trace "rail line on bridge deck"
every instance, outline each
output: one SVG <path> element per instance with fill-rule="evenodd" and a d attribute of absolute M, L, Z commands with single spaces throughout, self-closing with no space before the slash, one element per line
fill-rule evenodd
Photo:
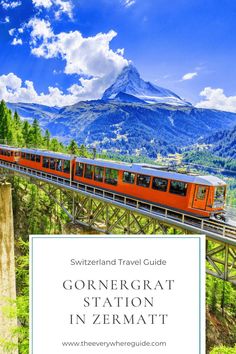
<path fill-rule="evenodd" d="M 227 241 L 227 243 L 234 245 L 236 244 L 236 227 L 232 225 L 228 225 L 221 222 L 207 219 L 204 219 L 177 211 L 152 203 L 150 203 L 127 196 L 124 196 L 117 193 L 88 185 L 75 181 L 71 181 L 67 179 L 19 165 L 3 161 L 0 161 L 0 168 L 4 168 L 41 181 L 52 184 L 65 189 L 109 203 L 117 206 L 158 220 L 163 223 L 195 233 L 201 233 L 214 239 L 220 241 Z M 101 232 L 105 230 L 97 230 Z"/>

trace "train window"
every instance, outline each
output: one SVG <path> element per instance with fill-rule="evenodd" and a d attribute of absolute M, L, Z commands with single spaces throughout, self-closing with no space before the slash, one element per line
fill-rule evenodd
<path fill-rule="evenodd" d="M 38 155 L 34 155 L 36 156 L 35 160 L 38 164 L 40 161 L 40 156 Z"/>
<path fill-rule="evenodd" d="M 55 170 L 55 159 L 54 158 L 50 158 L 50 169 Z"/>
<path fill-rule="evenodd" d="M 175 194 L 181 195 L 182 196 L 186 196 L 187 190 L 187 183 L 178 181 L 171 181 L 170 184 L 170 188 L 169 192 Z"/>
<path fill-rule="evenodd" d="M 25 153 L 22 152 L 21 155 L 22 158 L 25 159 Z"/>
<path fill-rule="evenodd" d="M 49 168 L 49 158 L 43 157 L 43 167 L 45 168 Z"/>
<path fill-rule="evenodd" d="M 157 178 L 159 177 L 155 177 L 153 178 L 152 187 L 153 189 L 165 192 L 167 191 L 168 181 L 167 179 Z"/>
<path fill-rule="evenodd" d="M 35 155 L 33 154 L 31 154 L 31 161 L 35 161 Z"/>
<path fill-rule="evenodd" d="M 95 166 L 94 179 L 96 181 L 102 182 L 103 180 L 104 168 L 99 166 Z"/>
<path fill-rule="evenodd" d="M 11 156 L 11 152 L 7 150 L 2 150 L 2 155 L 10 157 Z"/>
<path fill-rule="evenodd" d="M 224 203 L 225 200 L 226 188 L 225 186 L 217 186 L 219 187 L 215 187 L 214 200 L 214 207 L 216 207 Z"/>
<path fill-rule="evenodd" d="M 150 184 L 150 181 L 151 177 L 146 175 L 138 175 L 137 178 L 137 185 L 148 188 Z"/>
<path fill-rule="evenodd" d="M 94 178 L 93 177 L 94 166 L 86 164 L 85 166 L 85 170 L 84 177 L 90 179 Z"/>
<path fill-rule="evenodd" d="M 83 176 L 84 164 L 82 163 L 76 163 L 76 176 L 82 177 Z"/>
<path fill-rule="evenodd" d="M 123 182 L 126 183 L 134 184 L 135 178 L 135 174 L 130 172 L 125 172 L 127 171 L 123 172 Z"/>
<path fill-rule="evenodd" d="M 57 172 L 58 171 L 62 171 L 62 160 L 58 159 L 55 159 L 55 164 Z"/>
<path fill-rule="evenodd" d="M 206 195 L 206 187 L 204 186 L 198 186 L 197 197 L 198 200 L 204 200 Z"/>
<path fill-rule="evenodd" d="M 68 160 L 64 160 L 64 172 L 66 173 L 70 173 L 70 161 Z"/>
<path fill-rule="evenodd" d="M 118 171 L 113 169 L 107 168 L 106 167 L 105 176 L 105 182 L 112 185 L 117 185 L 118 181 Z"/>
<path fill-rule="evenodd" d="M 28 153 L 26 153 L 26 158 L 27 160 L 31 160 L 31 155 Z"/>

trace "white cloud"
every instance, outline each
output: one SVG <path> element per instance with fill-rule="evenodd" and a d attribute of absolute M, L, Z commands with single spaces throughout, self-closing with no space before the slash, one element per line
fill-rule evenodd
<path fill-rule="evenodd" d="M 118 34 L 112 30 L 107 33 L 99 33 L 93 37 L 84 38 L 79 31 L 63 32 L 56 34 L 53 32 L 48 21 L 33 18 L 28 25 L 31 29 L 31 51 L 35 56 L 47 58 L 62 58 L 65 62 L 65 67 L 64 72 L 67 74 L 77 74 L 84 77 L 80 78 L 80 85 L 76 85 L 72 88 L 78 97 L 78 99 L 91 99 L 100 98 L 105 89 L 113 83 L 115 79 L 123 68 L 129 63 L 123 56 L 123 49 L 118 49 L 115 53 L 110 47 L 110 41 Z"/>
<path fill-rule="evenodd" d="M 128 8 L 129 7 L 135 4 L 136 2 L 136 0 L 123 0 L 123 2 L 124 6 Z"/>
<path fill-rule="evenodd" d="M 23 44 L 22 39 L 18 38 L 14 38 L 12 42 L 11 41 L 11 45 L 15 45 L 13 46 L 18 45 L 22 45 Z"/>
<path fill-rule="evenodd" d="M 232 112 L 236 112 L 236 96 L 227 96 L 224 94 L 224 90 L 220 88 L 215 89 L 210 87 L 206 87 L 203 91 L 200 92 L 200 96 L 204 97 L 205 99 L 196 104 L 196 107 L 201 108 L 215 109 L 219 110 Z"/>
<path fill-rule="evenodd" d="M 182 81 L 190 80 L 197 76 L 199 74 L 197 72 L 194 72 L 190 73 L 186 73 L 184 76 L 183 74 Z"/>
<path fill-rule="evenodd" d="M 55 15 L 56 19 L 59 19 L 63 13 L 68 15 L 68 17 L 72 19 L 73 17 L 73 5 L 71 0 L 32 0 L 33 4 L 36 8 L 43 8 L 48 10 L 52 8 L 55 10 Z"/>
<path fill-rule="evenodd" d="M 3 10 L 13 9 L 21 5 L 22 4 L 21 1 L 7 1 L 5 0 L 4 2 L 4 0 L 0 2 L 0 5 L 5 9 Z"/>
<path fill-rule="evenodd" d="M 52 5 L 52 1 L 50 0 L 32 0 L 33 5 L 37 6 L 35 7 L 39 7 L 50 8 Z"/>
<path fill-rule="evenodd" d="M 0 100 L 3 99 L 8 102 L 18 102 L 35 103 L 44 104 L 50 106 L 63 106 L 73 104 L 78 101 L 77 97 L 72 93 L 64 94 L 62 91 L 55 87 L 48 87 L 48 94 L 42 93 L 38 94 L 35 89 L 32 81 L 27 80 L 23 83 L 21 79 L 13 73 L 9 73 L 8 75 L 4 75 L 0 76 Z"/>
<path fill-rule="evenodd" d="M 8 33 L 16 38 L 13 38 L 12 45 L 18 45 L 22 44 L 22 39 L 18 38 L 19 33 L 25 32 L 30 29 L 30 39 L 31 53 L 36 56 L 46 59 L 53 58 L 58 58 L 63 60 L 65 64 L 64 69 L 64 73 L 68 75 L 74 74 L 78 75 L 78 79 L 76 83 L 69 87 L 64 92 L 56 87 L 48 87 L 48 92 L 36 92 L 33 82 L 28 80 L 24 82 L 18 77 L 12 73 L 0 76 L 0 99 L 2 98 L 9 102 L 32 102 L 53 106 L 62 106 L 74 104 L 82 100 L 99 99 L 107 87 L 111 85 L 124 67 L 128 65 L 128 61 L 123 57 L 124 49 L 120 48 L 114 51 L 110 48 L 110 43 L 117 34 L 113 29 L 107 33 L 99 33 L 94 36 L 85 38 L 79 31 L 62 32 L 58 34 L 54 33 L 48 20 L 35 17 L 18 29 L 11 28 Z"/>
<path fill-rule="evenodd" d="M 4 20 L 2 21 L 0 21 L 1 23 L 6 24 L 10 22 L 10 20 L 9 16 L 6 16 Z"/>
<path fill-rule="evenodd" d="M 124 56 L 124 48 L 120 48 L 116 50 L 116 53 L 120 55 Z"/>
<path fill-rule="evenodd" d="M 8 32 L 10 36 L 13 36 L 16 30 L 17 29 L 13 28 L 8 31 Z"/>
<path fill-rule="evenodd" d="M 41 39 L 44 41 L 45 41 L 53 36 L 53 33 L 51 29 L 50 23 L 43 19 L 33 18 L 28 22 L 27 27 L 28 27 L 32 29 L 31 34 L 32 45 L 36 45 L 37 41 Z"/>
<path fill-rule="evenodd" d="M 64 12 L 65 13 L 69 16 L 68 17 L 72 19 L 73 17 L 73 8 L 72 3 L 71 1 L 55 0 L 54 1 L 56 6 L 58 6 L 58 10 L 55 12 L 55 16 L 58 20 Z"/>

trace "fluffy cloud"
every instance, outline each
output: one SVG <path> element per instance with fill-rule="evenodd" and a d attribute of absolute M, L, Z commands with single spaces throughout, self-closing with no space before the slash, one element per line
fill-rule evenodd
<path fill-rule="evenodd" d="M 55 16 L 58 20 L 60 18 L 63 13 L 67 14 L 69 18 L 73 19 L 73 8 L 72 1 L 70 0 L 32 0 L 33 4 L 36 8 L 43 8 L 48 10 L 49 9 L 53 8 L 55 11 Z"/>
<path fill-rule="evenodd" d="M 129 7 L 135 4 L 136 2 L 136 0 L 123 0 L 123 3 L 125 7 Z"/>
<path fill-rule="evenodd" d="M 21 1 L 4 1 L 4 0 L 0 2 L 0 4 L 5 10 L 12 9 L 13 9 L 21 5 L 22 4 Z"/>
<path fill-rule="evenodd" d="M 18 38 L 14 38 L 12 42 L 11 41 L 11 45 L 15 45 L 13 46 L 18 45 L 22 45 L 23 44 L 22 39 Z"/>
<path fill-rule="evenodd" d="M 10 36 L 13 36 L 16 30 L 17 29 L 13 28 L 8 31 L 8 32 Z"/>
<path fill-rule="evenodd" d="M 7 16 L 3 19 L 5 20 L 0 20 L 0 23 L 5 24 L 6 24 L 10 22 L 10 20 L 9 16 Z"/>
<path fill-rule="evenodd" d="M 110 48 L 110 43 L 117 33 L 112 30 L 106 33 L 98 33 L 97 35 L 86 38 L 78 31 L 63 32 L 56 34 L 53 30 L 49 21 L 38 17 L 33 17 L 28 23 L 17 29 L 13 28 L 9 30 L 9 35 L 13 37 L 11 45 L 21 45 L 23 40 L 19 38 L 20 34 L 30 32 L 30 45 L 32 54 L 45 59 L 56 58 L 62 59 L 65 64 L 64 69 L 64 73 L 68 75 L 76 74 L 78 77 L 77 82 L 71 86 L 64 92 L 56 87 L 49 87 L 48 92 L 37 93 L 31 80 L 23 82 L 19 77 L 12 73 L 0 76 L 0 99 L 2 98 L 9 102 L 32 102 L 54 106 L 61 106 L 70 105 L 82 100 L 96 99 L 101 97 L 106 88 L 111 85 L 124 67 L 128 65 L 128 61 L 124 58 L 124 49 L 120 48 L 115 51 Z M 36 6 L 51 6 L 53 0 L 34 0 Z"/>
<path fill-rule="evenodd" d="M 188 73 L 184 75 L 183 74 L 182 81 L 190 80 L 197 76 L 199 74 L 196 72 L 191 72 L 193 73 Z"/>
<path fill-rule="evenodd" d="M 50 8 L 52 5 L 52 1 L 50 0 L 32 0 L 33 5 L 37 6 L 35 7 L 39 7 Z"/>
<path fill-rule="evenodd" d="M 115 79 L 123 68 L 129 63 L 123 56 L 124 51 L 119 48 L 116 52 L 110 49 L 110 41 L 118 34 L 112 30 L 107 33 L 99 33 L 92 37 L 84 38 L 79 31 L 63 32 L 55 34 L 52 30 L 49 22 L 35 18 L 29 22 L 28 26 L 31 30 L 31 52 L 36 56 L 46 58 L 62 58 L 65 62 L 65 67 L 64 72 L 67 74 L 76 74 L 80 75 L 80 85 L 74 85 L 72 89 L 77 94 L 78 98 L 85 99 L 100 98 L 105 89 L 114 82 Z"/>
<path fill-rule="evenodd" d="M 8 102 L 18 102 L 35 103 L 44 104 L 50 106 L 61 106 L 70 105 L 76 103 L 78 100 L 77 96 L 73 92 L 72 94 L 73 89 L 65 95 L 62 91 L 55 87 L 48 87 L 48 94 L 42 93 L 38 94 L 35 89 L 32 81 L 27 80 L 23 83 L 21 79 L 13 73 L 9 73 L 8 75 L 4 75 L 0 76 L 0 100 L 3 99 Z"/>
<path fill-rule="evenodd" d="M 31 28 L 31 43 L 33 46 L 37 44 L 37 41 L 41 39 L 45 42 L 48 40 L 46 39 L 53 37 L 53 33 L 51 29 L 50 23 L 43 19 L 33 18 L 28 22 L 27 27 Z"/>
<path fill-rule="evenodd" d="M 236 96 L 227 96 L 224 94 L 224 90 L 220 88 L 215 89 L 210 87 L 206 87 L 203 91 L 200 92 L 200 96 L 204 97 L 204 100 L 197 103 L 196 107 L 203 108 L 216 109 L 224 111 L 235 112 L 236 112 Z"/>

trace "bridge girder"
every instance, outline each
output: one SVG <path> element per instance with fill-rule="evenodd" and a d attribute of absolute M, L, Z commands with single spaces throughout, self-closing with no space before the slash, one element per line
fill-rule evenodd
<path fill-rule="evenodd" d="M 110 203 L 76 193 L 71 191 L 65 190 L 56 186 L 48 185 L 39 181 L 31 180 L 32 183 L 42 190 L 60 206 L 66 214 L 70 220 L 72 222 L 76 225 L 91 229 L 104 234 L 166 234 L 171 227 L 153 218 L 148 217 L 117 206 Z"/>
<path fill-rule="evenodd" d="M 148 216 L 142 215 L 120 207 L 115 206 L 109 203 L 81 195 L 74 192 L 69 192 L 55 186 L 45 185 L 45 183 L 33 180 L 33 182 L 58 204 L 66 213 L 72 222 L 104 234 L 165 234 L 172 233 L 187 234 L 186 230 L 168 225 Z M 232 283 L 236 285 L 236 245 L 229 244 L 221 240 L 217 240 L 207 237 L 206 240 L 206 273 L 221 279 Z M 55 194 L 59 195 L 60 199 L 55 198 Z"/>

